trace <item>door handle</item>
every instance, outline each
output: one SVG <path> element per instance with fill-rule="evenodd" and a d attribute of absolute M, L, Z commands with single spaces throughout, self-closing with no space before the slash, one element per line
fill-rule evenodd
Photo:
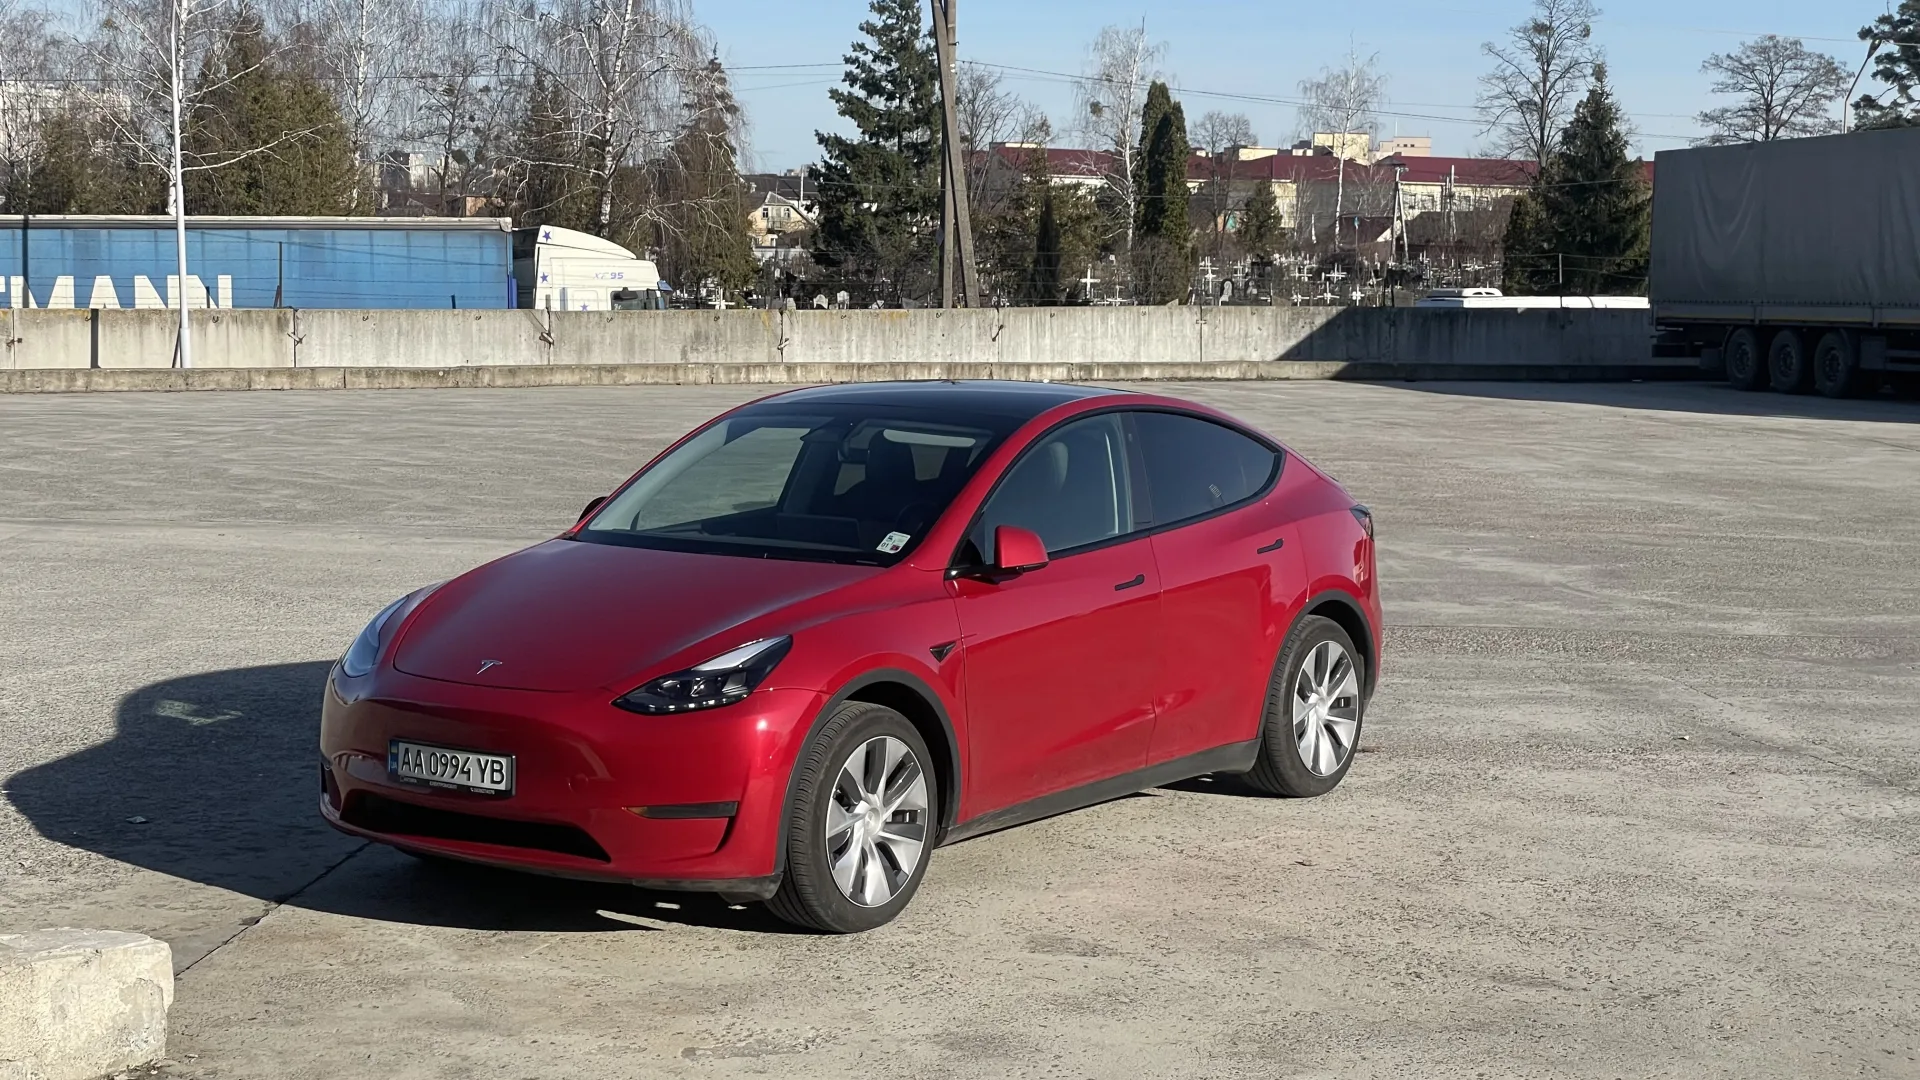
<path fill-rule="evenodd" d="M 1264 554 L 1279 550 L 1283 547 L 1285 542 L 1284 537 L 1278 538 L 1268 545 L 1257 549 L 1257 554 Z"/>
<path fill-rule="evenodd" d="M 1136 575 L 1133 579 L 1114 585 L 1114 591 L 1122 591 L 1143 585 L 1146 581 L 1146 576 L 1142 573 Z"/>

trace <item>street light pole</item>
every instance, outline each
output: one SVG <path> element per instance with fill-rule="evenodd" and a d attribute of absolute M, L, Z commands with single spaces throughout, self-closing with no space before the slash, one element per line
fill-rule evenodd
<path fill-rule="evenodd" d="M 188 271 L 186 233 L 186 215 L 181 138 L 182 122 L 182 81 L 188 0 L 174 0 L 170 31 L 171 159 L 172 197 L 176 238 L 177 280 L 175 299 L 179 308 L 177 351 L 177 365 L 183 369 L 192 367 L 189 306 L 187 300 Z"/>
<path fill-rule="evenodd" d="M 1868 66 L 1879 49 L 1885 42 L 1879 39 L 1870 39 L 1868 46 L 1867 53 L 1848 90 L 1842 101 L 1841 132 L 1849 132 L 1848 113 L 1853 93 L 1864 74 L 1864 70 Z"/>

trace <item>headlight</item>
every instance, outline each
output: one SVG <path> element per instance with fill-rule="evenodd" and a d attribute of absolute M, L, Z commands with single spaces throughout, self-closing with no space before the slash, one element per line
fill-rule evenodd
<path fill-rule="evenodd" d="M 421 599 L 439 586 L 435 584 L 411 593 L 396 600 L 380 611 L 353 641 L 339 662 L 343 675 L 356 678 L 371 673 L 377 659 L 387 625 L 398 612 Z"/>
<path fill-rule="evenodd" d="M 791 648 L 791 636 L 756 641 L 722 654 L 692 668 L 657 678 L 616 700 L 615 706 L 637 713 L 655 715 L 695 711 L 736 703 L 746 698 L 770 673 Z"/>

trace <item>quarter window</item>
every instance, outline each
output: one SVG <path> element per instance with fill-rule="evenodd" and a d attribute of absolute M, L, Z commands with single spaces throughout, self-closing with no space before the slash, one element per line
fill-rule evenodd
<path fill-rule="evenodd" d="M 1125 434 L 1120 414 L 1110 413 L 1072 422 L 1044 437 L 1021 456 L 989 499 L 969 536 L 968 560 L 989 564 L 994 556 L 993 531 L 1004 524 L 1027 529 L 1041 536 L 1051 556 L 1131 533 L 1134 521 Z"/>
<path fill-rule="evenodd" d="M 1266 487 L 1279 465 L 1279 455 L 1269 447 L 1227 426 L 1195 417 L 1172 413 L 1142 412 L 1133 416 L 1143 455 L 1155 525 L 1186 521 L 1251 498 Z"/>

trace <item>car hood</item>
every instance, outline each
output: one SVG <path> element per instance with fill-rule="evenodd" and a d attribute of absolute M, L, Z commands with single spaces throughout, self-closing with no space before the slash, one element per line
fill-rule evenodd
<path fill-rule="evenodd" d="M 461 683 L 538 691 L 567 691 L 621 684 L 682 650 L 764 614 L 871 576 L 875 568 L 822 563 L 694 554 L 557 539 L 490 563 L 448 583 L 430 596 L 405 627 L 394 654 L 394 666 L 407 674 Z M 727 640 L 716 643 L 716 654 L 746 642 Z"/>

